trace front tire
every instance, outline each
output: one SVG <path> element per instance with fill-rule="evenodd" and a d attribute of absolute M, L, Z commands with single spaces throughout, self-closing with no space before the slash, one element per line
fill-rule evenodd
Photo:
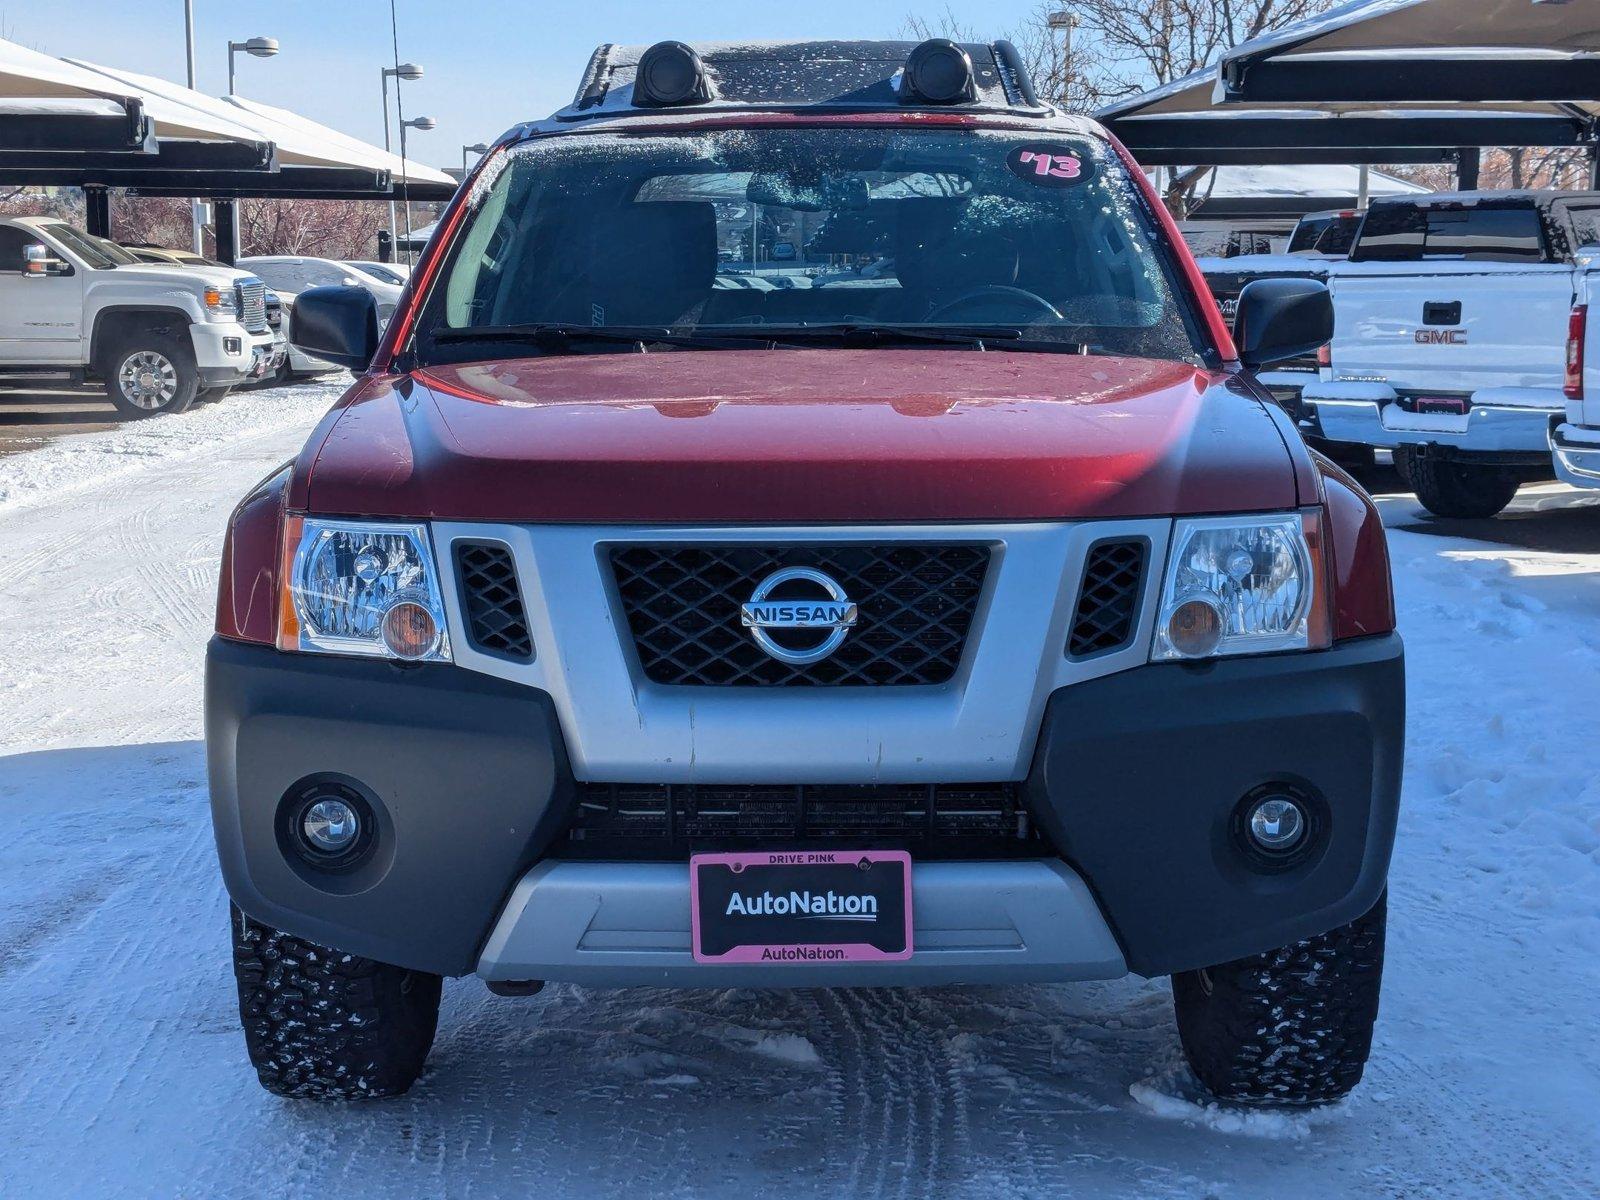
<path fill-rule="evenodd" d="M 104 357 L 100 369 L 108 398 L 123 417 L 139 419 L 166 413 L 183 413 L 193 404 L 200 390 L 199 374 L 191 347 L 178 337 L 158 330 L 123 336 Z"/>
<path fill-rule="evenodd" d="M 1385 896 L 1366 915 L 1347 925 L 1282 949 L 1206 969 L 1174 975 L 1172 982 L 1178 1027 L 1185 1056 L 1200 1082 L 1222 1101 L 1259 1107 L 1302 1107 L 1329 1103 L 1344 1097 L 1359 1083 L 1369 1056 L 1379 1001 L 1386 929 Z"/>
<path fill-rule="evenodd" d="M 1485 519 L 1496 515 L 1509 505 L 1517 493 L 1521 482 L 1516 473 L 1505 468 L 1453 461 L 1409 450 L 1405 455 L 1404 476 L 1424 506 L 1437 516 L 1456 519 Z"/>
<path fill-rule="evenodd" d="M 261 924 L 232 907 L 234 968 L 248 1055 L 262 1086 L 275 1095 L 292 1098 L 358 1100 L 397 1096 L 406 1092 L 420 1075 L 435 1035 L 442 985 L 441 976 L 418 972 L 327 949 Z"/>

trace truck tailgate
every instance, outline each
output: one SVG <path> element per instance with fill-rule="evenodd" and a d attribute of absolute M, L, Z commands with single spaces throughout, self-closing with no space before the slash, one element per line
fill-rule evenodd
<path fill-rule="evenodd" d="M 1459 262 L 1430 262 L 1426 264 L 1341 263 L 1334 266 L 1330 280 L 1337 314 L 1332 354 L 1334 380 L 1384 381 L 1399 392 L 1469 393 L 1492 387 L 1561 388 L 1567 323 L 1573 301 L 1574 273 L 1569 265 Z"/>

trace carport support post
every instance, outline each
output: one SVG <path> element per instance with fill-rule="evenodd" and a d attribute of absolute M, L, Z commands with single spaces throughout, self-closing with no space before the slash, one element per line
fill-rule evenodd
<path fill-rule="evenodd" d="M 236 201 L 229 199 L 217 199 L 212 201 L 215 245 L 215 256 L 218 261 L 230 266 L 234 265 L 238 255 L 237 218 Z"/>
<path fill-rule="evenodd" d="M 84 187 L 86 207 L 86 227 L 89 234 L 99 237 L 108 238 L 112 237 L 109 197 L 109 191 L 103 187 Z"/>
<path fill-rule="evenodd" d="M 1590 179 L 1589 184 L 1592 189 L 1600 190 L 1600 142 L 1590 147 Z"/>
<path fill-rule="evenodd" d="M 1476 190 L 1479 185 L 1480 163 L 1480 150 L 1477 146 L 1458 149 L 1458 190 L 1467 191 Z"/>

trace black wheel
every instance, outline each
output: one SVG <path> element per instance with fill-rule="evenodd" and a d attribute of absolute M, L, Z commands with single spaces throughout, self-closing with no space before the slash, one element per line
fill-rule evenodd
<path fill-rule="evenodd" d="M 1378 1006 L 1384 953 L 1386 896 L 1368 914 L 1345 926 L 1276 951 L 1172 977 L 1179 1034 L 1187 1060 L 1202 1084 L 1221 1100 L 1266 1108 L 1321 1105 L 1345 1097 L 1359 1082 L 1369 1055 Z"/>
<path fill-rule="evenodd" d="M 1420 501 L 1430 512 L 1445 518 L 1480 519 L 1491 517 L 1502 511 L 1515 497 L 1521 482 L 1517 473 L 1505 468 L 1450 461 L 1430 454 L 1413 452 L 1405 454 L 1404 475 Z"/>
<path fill-rule="evenodd" d="M 419 1077 L 435 1036 L 442 978 L 323 948 L 257 922 L 232 908 L 234 966 L 248 1055 L 263 1087 L 281 1097 L 323 1099 L 374 1099 L 404 1094 Z"/>
<path fill-rule="evenodd" d="M 100 369 L 108 398 L 123 416 L 133 418 L 142 418 L 164 413 L 182 413 L 192 405 L 200 390 L 199 376 L 191 347 L 184 340 L 169 333 L 153 330 L 122 336 L 101 361 Z"/>

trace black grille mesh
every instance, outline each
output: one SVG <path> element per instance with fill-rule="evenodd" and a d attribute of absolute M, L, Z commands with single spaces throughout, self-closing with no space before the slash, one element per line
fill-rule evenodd
<path fill-rule="evenodd" d="M 620 597 L 646 678 L 659 684 L 725 686 L 934 685 L 949 682 L 958 667 L 988 568 L 990 550 L 978 545 L 719 546 L 658 544 L 615 547 L 610 554 Z M 858 622 L 837 652 L 817 663 L 793 666 L 770 657 L 756 645 L 740 622 L 740 607 L 769 574 L 788 566 L 812 566 L 830 575 L 859 607 Z"/>
<path fill-rule="evenodd" d="M 512 556 L 508 548 L 496 543 L 456 542 L 455 553 L 467 626 L 471 640 L 480 649 L 488 653 L 524 660 L 533 658 L 533 648 Z"/>
<path fill-rule="evenodd" d="M 1005 857 L 1046 853 L 1015 784 L 761 785 L 688 785 L 578 783 L 577 808 L 561 853 L 565 857 L 625 856 L 651 858 L 685 857 L 693 851 L 756 845 L 792 848 L 838 845 L 856 849 L 909 847 L 922 857 Z"/>
<path fill-rule="evenodd" d="M 1091 547 L 1086 562 L 1068 645 L 1068 655 L 1078 659 L 1092 657 L 1122 648 L 1132 639 L 1137 623 L 1138 605 L 1149 545 L 1142 538 L 1101 542 Z"/>

